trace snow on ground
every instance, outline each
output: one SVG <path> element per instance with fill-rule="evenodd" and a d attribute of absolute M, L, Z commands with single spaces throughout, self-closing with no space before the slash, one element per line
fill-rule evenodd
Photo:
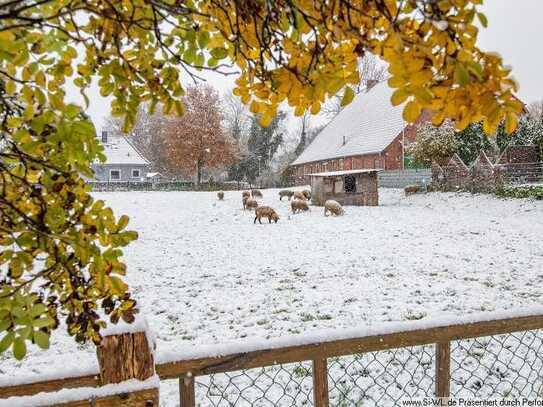
<path fill-rule="evenodd" d="M 157 337 L 158 348 L 173 343 L 213 344 L 237 338 L 274 337 L 326 328 L 343 328 L 388 321 L 412 320 L 429 317 L 524 307 L 538 302 L 543 292 L 543 251 L 540 244 L 543 227 L 543 202 L 523 200 L 504 200 L 485 195 L 437 193 L 404 197 L 400 190 L 380 189 L 380 207 L 347 207 L 344 217 L 324 217 L 322 208 L 312 207 L 310 213 L 291 215 L 288 201 L 279 202 L 276 190 L 264 190 L 263 202 L 277 208 L 281 218 L 277 224 L 254 225 L 252 213 L 241 209 L 241 192 L 226 192 L 224 202 L 217 201 L 215 192 L 135 192 L 95 193 L 96 197 L 105 200 L 116 212 L 131 215 L 131 229 L 139 230 L 140 239 L 125 249 L 129 283 Z M 63 332 L 54 333 L 51 350 L 45 352 L 34 349 L 22 363 L 0 355 L 0 379 L 22 374 L 51 372 L 51 367 L 62 369 L 96 365 L 93 347 L 79 346 Z M 174 396 L 178 390 L 167 383 L 166 394 Z"/>

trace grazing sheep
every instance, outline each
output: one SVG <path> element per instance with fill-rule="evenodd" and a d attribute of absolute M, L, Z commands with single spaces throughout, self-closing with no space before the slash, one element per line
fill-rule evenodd
<path fill-rule="evenodd" d="M 288 199 L 289 200 L 291 199 L 294 194 L 294 192 L 289 190 L 282 190 L 278 192 L 280 193 L 279 194 L 280 200 L 282 200 L 282 198 L 286 196 Z"/>
<path fill-rule="evenodd" d="M 302 193 L 308 201 L 309 200 L 311 199 L 311 191 L 309 190 L 303 190 Z"/>
<path fill-rule="evenodd" d="M 217 194 L 217 196 L 219 200 L 223 200 L 224 198 L 224 192 L 220 191 Z"/>
<path fill-rule="evenodd" d="M 422 191 L 422 188 L 418 185 L 409 185 L 404 188 L 404 192 L 406 196 L 418 193 Z"/>
<path fill-rule="evenodd" d="M 291 205 L 292 213 L 294 214 L 301 211 L 308 211 L 309 209 L 309 207 L 306 201 L 301 200 L 297 199 L 293 199 L 295 200 L 292 200 Z"/>
<path fill-rule="evenodd" d="M 334 215 L 339 216 L 345 214 L 344 210 L 340 204 L 336 201 L 332 200 L 328 200 L 325 202 L 324 209 L 324 216 L 328 216 L 326 212 L 329 212 Z"/>
<path fill-rule="evenodd" d="M 250 209 L 248 210 L 255 209 L 258 207 L 258 202 L 255 200 L 250 198 L 246 198 L 248 199 L 244 200 L 244 209 Z"/>
<path fill-rule="evenodd" d="M 262 192 L 259 190 L 254 189 L 256 190 L 251 190 L 251 194 L 253 198 L 262 198 L 263 196 Z"/>
<path fill-rule="evenodd" d="M 305 201 L 306 199 L 305 195 L 300 191 L 297 191 L 293 193 L 293 198 L 296 199 L 300 200 Z"/>
<path fill-rule="evenodd" d="M 249 191 L 243 191 L 242 194 L 242 198 L 246 197 L 249 198 L 251 197 L 251 195 Z"/>
<path fill-rule="evenodd" d="M 264 217 L 268 218 L 270 224 L 273 220 L 276 224 L 279 219 L 278 215 L 274 209 L 268 206 L 260 206 L 255 209 L 255 215 L 254 224 L 258 220 L 261 225 L 262 223 L 260 218 Z"/>

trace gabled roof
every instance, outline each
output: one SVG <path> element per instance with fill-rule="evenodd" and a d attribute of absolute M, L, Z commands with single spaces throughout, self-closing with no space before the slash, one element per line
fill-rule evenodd
<path fill-rule="evenodd" d="M 113 135 L 109 134 L 107 143 L 103 144 L 104 148 L 104 153 L 106 156 L 106 160 L 105 164 L 126 164 L 145 165 L 149 163 L 132 145 L 123 135 Z"/>
<path fill-rule="evenodd" d="M 399 135 L 406 125 L 402 117 L 403 105 L 393 107 L 390 101 L 393 91 L 385 81 L 377 84 L 367 92 L 360 93 L 322 130 L 312 142 L 293 163 L 293 165 L 347 156 L 377 153 L 381 152 Z"/>

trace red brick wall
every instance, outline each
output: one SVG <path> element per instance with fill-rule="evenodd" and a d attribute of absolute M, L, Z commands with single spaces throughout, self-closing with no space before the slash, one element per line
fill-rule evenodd
<path fill-rule="evenodd" d="M 345 170 L 350 165 L 345 166 L 345 162 L 351 162 L 351 169 L 371 169 L 375 168 L 376 160 L 380 160 L 381 168 L 388 170 L 397 170 L 403 168 L 402 157 L 402 140 L 405 140 L 406 146 L 415 141 L 417 127 L 420 123 L 430 120 L 430 115 L 424 112 L 415 125 L 409 125 L 385 149 L 381 154 L 370 154 L 344 157 L 343 162 L 343 168 L 339 168 L 339 159 L 325 160 L 312 164 L 314 165 L 305 164 L 307 168 L 306 174 L 319 172 Z M 296 185 L 305 184 L 309 183 L 309 177 L 304 177 L 301 169 L 304 165 L 297 166 L 296 176 Z M 327 162 L 326 168 L 322 163 Z"/>
<path fill-rule="evenodd" d="M 512 145 L 507 148 L 500 157 L 499 164 L 516 163 L 531 163 L 540 161 L 540 156 L 539 147 L 535 145 L 529 145 L 525 146 L 519 145 Z"/>

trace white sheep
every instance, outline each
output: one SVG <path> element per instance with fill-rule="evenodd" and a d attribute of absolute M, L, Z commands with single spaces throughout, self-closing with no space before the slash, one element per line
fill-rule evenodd
<path fill-rule="evenodd" d="M 339 216 L 344 214 L 345 212 L 341 205 L 336 201 L 334 200 L 328 200 L 325 202 L 324 209 L 324 216 L 328 216 L 327 212 L 329 212 L 334 215 Z"/>

